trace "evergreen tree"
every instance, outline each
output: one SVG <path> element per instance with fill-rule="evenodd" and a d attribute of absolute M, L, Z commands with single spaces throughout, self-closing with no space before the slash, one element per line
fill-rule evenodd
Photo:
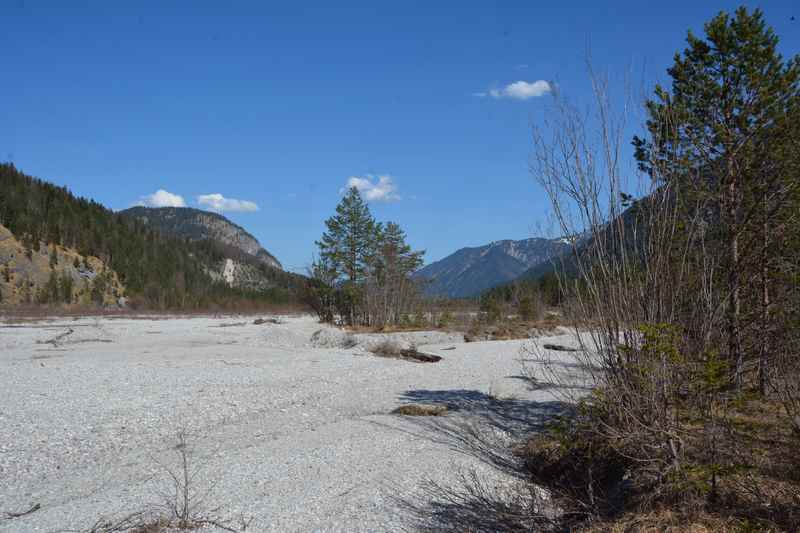
<path fill-rule="evenodd" d="M 309 302 L 318 314 L 321 320 L 332 321 L 336 315 L 351 324 L 382 325 L 388 322 L 398 323 L 407 312 L 415 294 L 416 287 L 410 278 L 411 274 L 421 266 L 423 252 L 413 252 L 405 240 L 405 234 L 396 223 L 388 223 L 385 228 L 381 223 L 376 222 L 356 188 L 351 188 L 337 206 L 335 215 L 326 221 L 327 230 L 316 244 L 319 248 L 319 258 L 315 260 L 311 270 L 315 285 L 309 289 Z"/>
<path fill-rule="evenodd" d="M 336 208 L 336 214 L 325 222 L 327 231 L 323 233 L 321 240 L 316 242 L 320 252 L 320 259 L 337 277 L 353 284 L 364 280 L 368 272 L 370 263 L 374 258 L 381 228 L 380 224 L 376 223 L 367 205 L 356 188 L 351 187 Z"/>
<path fill-rule="evenodd" d="M 397 223 L 392 222 L 388 222 L 384 230 L 380 236 L 380 258 L 383 266 L 389 274 L 394 275 L 408 277 L 422 266 L 423 262 L 424 251 L 412 251 L 411 247 L 406 242 L 406 234 Z"/>
<path fill-rule="evenodd" d="M 397 223 L 388 222 L 379 236 L 378 251 L 373 261 L 372 274 L 367 293 L 367 305 L 372 323 L 399 323 L 403 315 L 409 312 L 417 291 L 416 285 L 411 279 L 411 275 L 422 266 L 424 251 L 413 251 L 406 241 L 406 235 Z"/>
<path fill-rule="evenodd" d="M 58 264 L 58 260 L 57 249 L 55 244 L 52 244 L 49 259 L 49 264 L 51 269 L 54 269 Z"/>
<path fill-rule="evenodd" d="M 59 300 L 67 304 L 72 303 L 72 296 L 74 285 L 73 279 L 70 275 L 63 271 L 59 284 L 61 291 Z"/>
<path fill-rule="evenodd" d="M 777 51 L 778 37 L 766 26 L 760 9 L 751 13 L 740 7 L 732 18 L 723 12 L 705 25 L 706 41 L 689 32 L 688 49 L 674 57 L 674 65 L 667 71 L 672 79 L 671 92 L 657 85 L 654 100 L 648 103 L 648 128 L 654 141 L 650 143 L 634 137 L 637 158 L 644 169 L 669 186 L 677 188 L 696 205 L 705 205 L 719 224 L 714 225 L 724 260 L 728 357 L 737 369 L 736 375 L 739 382 L 744 361 L 741 337 L 742 300 L 746 269 L 756 251 L 745 237 L 759 231 L 765 243 L 769 234 L 769 218 L 780 209 L 781 195 L 774 194 L 787 177 L 775 168 L 775 160 L 768 155 L 787 140 L 788 115 L 799 99 L 800 63 L 797 58 L 785 62 Z"/>

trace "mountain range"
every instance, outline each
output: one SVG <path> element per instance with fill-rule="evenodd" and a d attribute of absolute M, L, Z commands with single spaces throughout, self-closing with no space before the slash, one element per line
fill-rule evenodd
<path fill-rule="evenodd" d="M 425 266 L 415 273 L 415 278 L 425 282 L 424 290 L 427 295 L 457 298 L 476 296 L 485 290 L 514 280 L 524 275 L 529 271 L 541 265 L 549 265 L 549 260 L 567 251 L 570 247 L 569 241 L 562 239 L 531 238 L 520 240 L 499 240 L 483 246 L 462 248 L 445 258 Z"/>

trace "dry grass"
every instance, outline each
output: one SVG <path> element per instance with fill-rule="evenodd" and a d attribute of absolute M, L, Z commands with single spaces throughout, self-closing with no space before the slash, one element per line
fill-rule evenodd
<path fill-rule="evenodd" d="M 378 327 L 364 325 L 350 326 L 344 326 L 343 330 L 353 333 L 388 333 L 411 332 L 429 331 L 436 328 L 430 324 L 415 325 L 409 324 L 406 325 L 400 324 L 394 325 L 386 325 Z"/>
<path fill-rule="evenodd" d="M 395 414 L 409 416 L 442 416 L 448 413 L 448 408 L 443 405 L 419 404 L 408 404 L 399 407 L 392 411 L 392 414 Z"/>
<path fill-rule="evenodd" d="M 630 513 L 617 518 L 612 521 L 595 523 L 576 530 L 585 533 L 628 533 L 632 532 L 643 533 L 742 533 L 748 531 L 771 531 L 767 529 L 762 529 L 753 524 L 729 518 L 724 519 L 706 512 L 699 512 L 691 515 L 670 510 L 661 510 L 644 513 Z"/>
<path fill-rule="evenodd" d="M 674 479 L 661 481 L 656 494 L 655 487 L 631 476 L 636 466 L 591 432 L 591 427 L 575 430 L 580 422 L 564 420 L 551 431 L 536 436 L 514 449 L 515 455 L 523 459 L 531 483 L 547 489 L 567 520 L 571 515 L 580 519 L 562 524 L 574 531 L 604 532 L 663 531 L 729 532 L 762 531 L 800 531 L 800 438 L 789 428 L 780 404 L 754 397 L 732 400 L 717 429 L 713 485 L 709 478 L 710 467 L 703 467 L 711 444 L 696 422 L 687 421 L 684 436 L 684 468 L 673 475 Z"/>
<path fill-rule="evenodd" d="M 562 325 L 561 322 L 548 320 L 534 321 L 525 321 L 513 319 L 508 319 L 494 324 L 490 324 L 477 321 L 473 322 L 464 334 L 464 338 L 466 342 L 472 342 L 492 340 L 512 340 L 527 339 L 540 336 L 552 335 L 557 333 L 557 328 Z"/>

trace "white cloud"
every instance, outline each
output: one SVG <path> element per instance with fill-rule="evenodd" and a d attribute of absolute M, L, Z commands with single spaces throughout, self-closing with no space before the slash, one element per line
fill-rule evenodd
<path fill-rule="evenodd" d="M 491 89 L 486 93 L 474 93 L 475 96 L 483 97 L 488 95 L 496 99 L 507 98 L 519 100 L 525 100 L 536 97 L 542 96 L 551 92 L 552 88 L 550 83 L 544 80 L 533 81 L 535 82 L 517 81 L 509 84 L 504 87 Z"/>
<path fill-rule="evenodd" d="M 361 177 L 351 176 L 347 181 L 346 187 L 340 190 L 340 193 L 344 193 L 348 189 L 355 187 L 367 201 L 384 202 L 398 201 L 402 198 L 397 194 L 398 189 L 391 176 L 385 175 L 378 176 L 366 175 L 366 177 Z M 376 177 L 378 181 L 373 181 Z"/>
<path fill-rule="evenodd" d="M 186 207 L 186 203 L 183 197 L 179 195 L 171 193 L 163 189 L 159 189 L 154 193 L 140 197 L 139 202 L 136 204 L 148 207 Z"/>
<path fill-rule="evenodd" d="M 251 201 L 229 198 L 225 198 L 222 194 L 216 193 L 201 195 L 197 197 L 197 203 L 201 206 L 216 212 L 249 212 L 258 211 L 258 205 Z"/>

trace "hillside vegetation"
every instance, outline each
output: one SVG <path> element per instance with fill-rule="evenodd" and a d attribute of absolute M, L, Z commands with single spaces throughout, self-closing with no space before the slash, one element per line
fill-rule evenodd
<path fill-rule="evenodd" d="M 114 272 L 121 286 L 119 290 L 135 304 L 160 309 L 196 309 L 216 306 L 282 304 L 299 301 L 305 278 L 269 267 L 256 259 L 252 259 L 272 282 L 270 286 L 253 290 L 247 287 L 232 287 L 218 274 L 234 252 L 225 245 L 209 239 L 193 241 L 167 236 L 135 219 L 117 214 L 94 201 L 77 197 L 66 189 L 24 174 L 11 164 L 0 164 L 0 221 L 21 244 L 25 255 L 30 258 L 54 245 L 71 250 L 79 256 L 96 258 L 107 268 Z M 18 265 L 7 260 L 0 267 L 16 278 Z M 41 288 L 41 281 L 32 280 L 31 293 L 38 293 Z M 244 265 L 248 258 L 240 258 Z"/>
<path fill-rule="evenodd" d="M 0 224 L 0 303 L 13 304 L 56 303 L 79 303 L 85 305 L 119 304 L 125 291 L 116 273 L 97 257 L 81 255 L 73 249 L 54 244 L 42 247 L 37 252 L 27 248 L 5 227 Z"/>
<path fill-rule="evenodd" d="M 274 268 L 282 269 L 282 265 L 273 255 L 263 248 L 256 238 L 240 226 L 235 224 L 220 214 L 187 207 L 149 207 L 137 206 L 119 212 L 121 215 L 135 218 L 163 234 L 193 241 L 210 240 L 225 244 L 258 259 L 263 263 Z"/>

